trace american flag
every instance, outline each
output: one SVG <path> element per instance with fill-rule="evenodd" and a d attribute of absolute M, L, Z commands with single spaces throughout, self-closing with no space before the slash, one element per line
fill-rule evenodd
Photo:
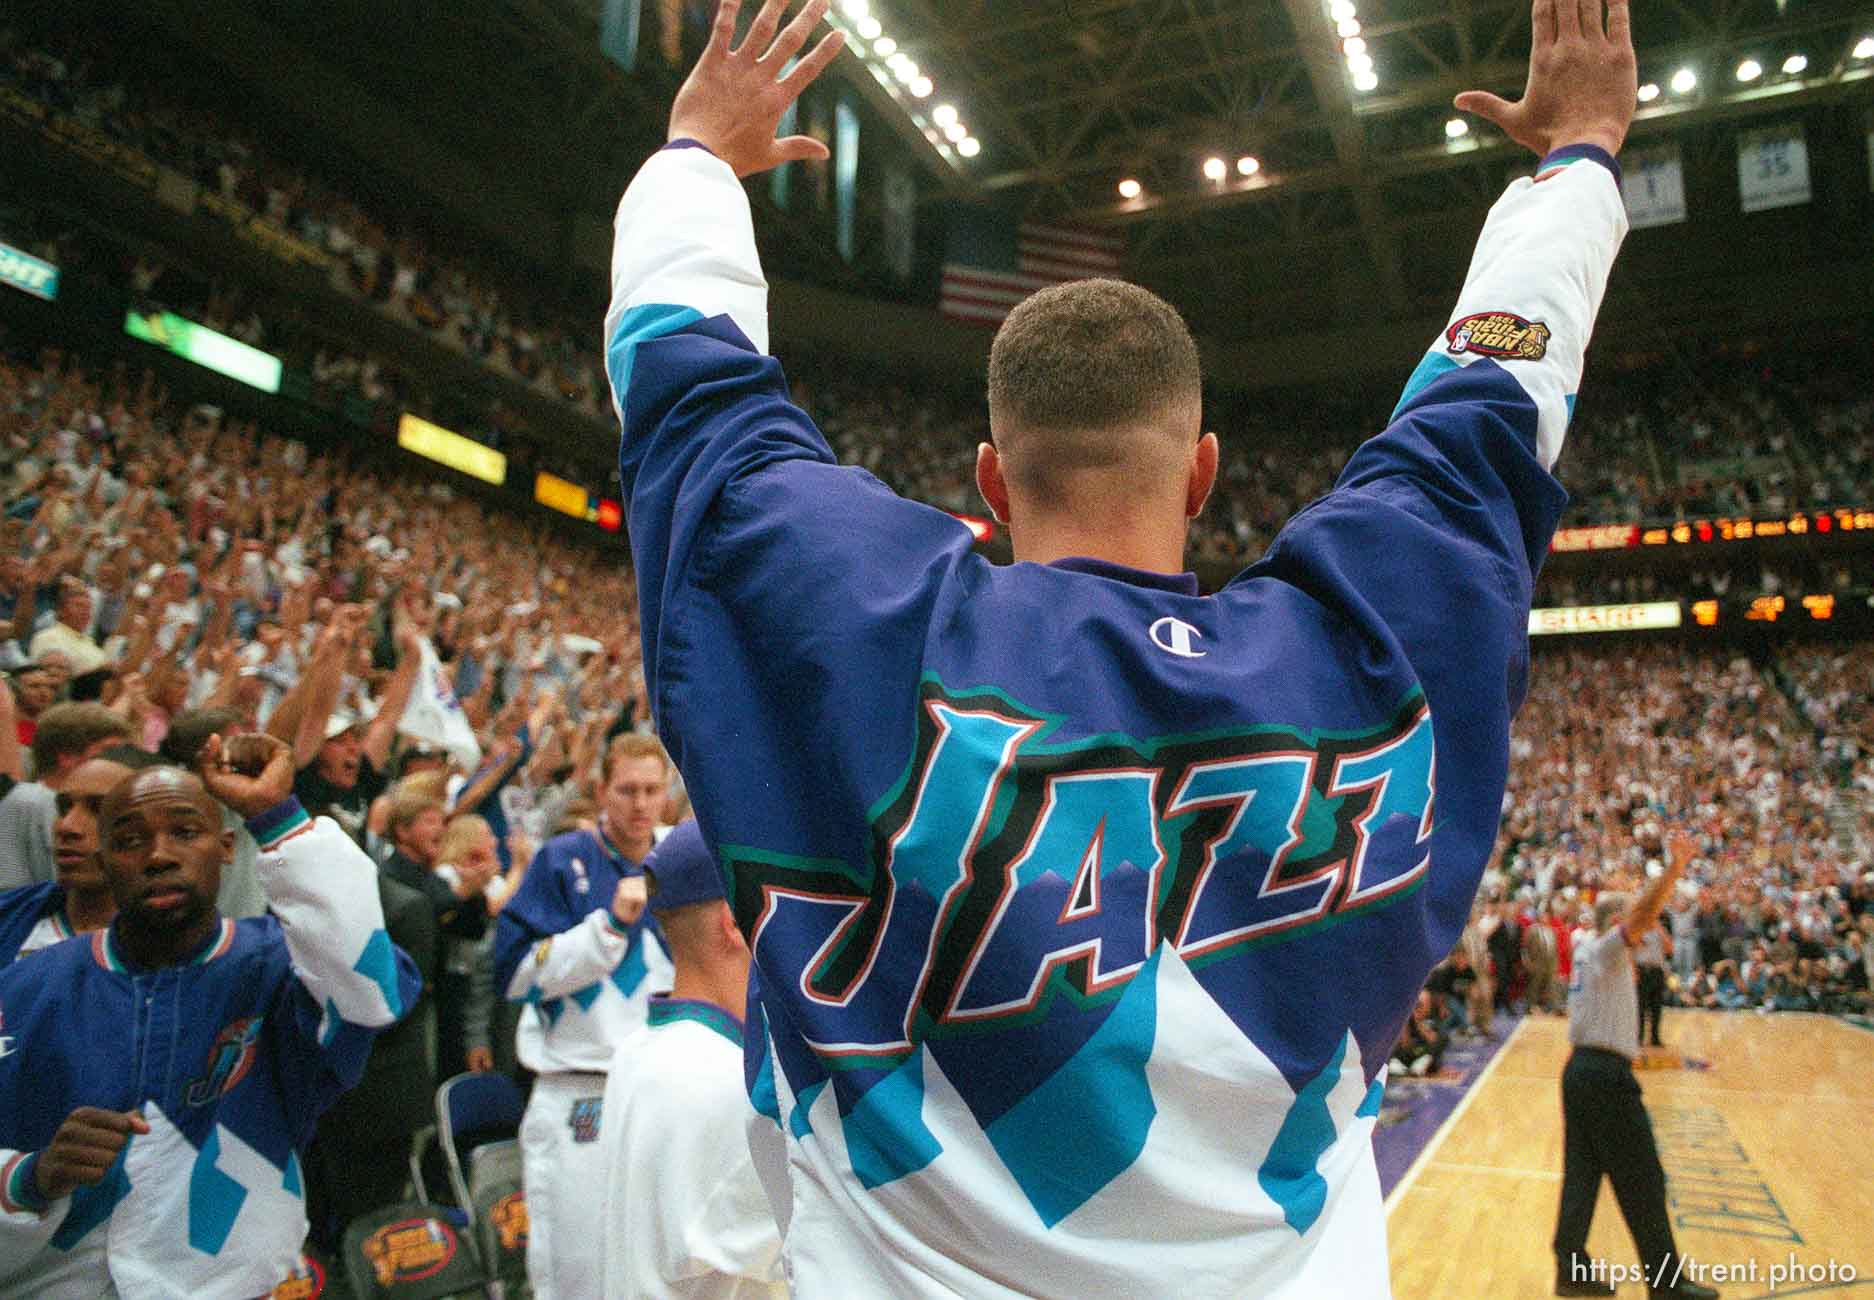
<path fill-rule="evenodd" d="M 941 284 L 940 313 L 955 318 L 998 325 L 1015 305 L 1041 288 L 1089 277 L 1118 277 L 1121 272 L 1125 241 L 1119 235 L 1062 225 L 1023 221 L 1015 230 L 1001 213 L 972 207 L 953 212 Z"/>

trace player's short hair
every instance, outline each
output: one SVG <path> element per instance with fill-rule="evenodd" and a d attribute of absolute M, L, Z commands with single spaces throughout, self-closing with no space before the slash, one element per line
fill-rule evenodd
<path fill-rule="evenodd" d="M 1197 347 L 1184 321 L 1169 303 L 1141 287 L 1112 279 L 1089 279 L 1043 289 L 1017 306 L 1002 324 L 993 342 L 988 371 L 988 400 L 992 432 L 1000 454 L 1016 457 L 1013 470 L 1031 490 L 1045 491 L 1050 472 L 1123 467 L 1139 463 L 1141 426 L 1158 426 L 1189 409 L 1193 426 L 1202 401 L 1202 370 Z M 1032 440 L 1037 456 L 1022 454 Z"/>
<path fill-rule="evenodd" d="M 674 767 L 663 746 L 654 736 L 635 732 L 628 732 L 618 736 L 608 746 L 602 763 L 601 784 L 609 782 L 618 763 L 636 759 L 655 759 L 662 767 L 667 777 Z"/>
<path fill-rule="evenodd" d="M 51 705 L 40 714 L 31 747 L 35 773 L 41 778 L 55 771 L 60 758 L 79 755 L 103 739 L 128 740 L 133 730 L 127 720 L 104 705 L 92 701 Z"/>

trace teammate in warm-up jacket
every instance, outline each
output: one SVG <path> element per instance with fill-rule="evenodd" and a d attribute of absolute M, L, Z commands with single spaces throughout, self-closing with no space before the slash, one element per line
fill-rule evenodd
<path fill-rule="evenodd" d="M 108 928 L 62 942 L 0 972 L 0 1294 L 45 1300 L 194 1300 L 267 1294 L 297 1264 L 307 1228 L 297 1155 L 323 1110 L 359 1077 L 375 1031 L 395 1021 L 420 988 L 414 969 L 383 930 L 372 861 L 330 820 L 310 821 L 291 796 L 291 749 L 270 737 L 240 737 L 210 744 L 200 779 L 178 768 L 155 768 L 131 776 L 106 799 L 101 814 L 102 854 L 119 907 Z M 258 868 L 272 914 L 236 922 L 214 913 L 219 873 L 233 846 L 216 798 L 242 815 L 262 850 Z"/>
<path fill-rule="evenodd" d="M 750 1093 L 787 1165 L 784 1252 L 796 1296 L 1376 1296 L 1389 1290 L 1380 1194 L 1370 1143 L 1388 1054 L 1427 974 L 1459 937 L 1494 839 L 1506 777 L 1510 718 L 1525 696 L 1530 591 L 1566 496 L 1549 472 L 1561 450 L 1594 317 L 1626 225 L 1614 157 L 1634 105 L 1625 5 L 1565 0 L 1537 3 L 1534 72 L 1523 103 L 1469 101 L 1547 157 L 1491 209 L 1455 312 L 1411 377 L 1387 428 L 1355 452 L 1333 491 L 1297 515 L 1263 559 L 1206 599 L 1192 576 L 1140 566 L 1116 523 L 1094 552 L 1037 553 L 1036 536 L 1100 528 L 1037 513 L 1101 466 L 1092 450 L 1059 473 L 1030 460 L 1018 499 L 1015 434 L 1069 441 L 1076 429 L 997 427 L 996 358 L 990 363 L 993 448 L 982 449 L 977 479 L 1012 529 L 1018 563 L 991 566 L 958 522 L 839 464 L 766 353 L 765 283 L 739 178 L 814 147 L 773 138 L 773 122 L 823 63 L 812 55 L 782 74 L 824 6 L 812 4 L 762 61 L 782 6 L 769 3 L 735 51 L 733 0 L 673 111 L 670 146 L 646 163 L 619 205 L 606 335 L 654 715 L 684 778 L 752 951 L 759 999 L 748 1011 Z M 1217 447 L 1182 405 L 1188 436 L 1174 451 L 1184 514 L 1201 509 Z M 1062 303 L 1156 302 L 1137 289 L 1056 290 L 1016 311 L 1032 322 Z"/>

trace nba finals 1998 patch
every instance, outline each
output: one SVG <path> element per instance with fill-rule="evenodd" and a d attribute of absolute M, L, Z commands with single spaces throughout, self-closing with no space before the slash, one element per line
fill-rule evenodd
<path fill-rule="evenodd" d="M 1551 332 L 1546 324 L 1527 320 L 1510 312 L 1493 311 L 1473 314 L 1454 322 L 1446 332 L 1448 351 L 1455 354 L 1470 353 L 1477 356 L 1508 360 L 1541 360 L 1545 355 Z"/>

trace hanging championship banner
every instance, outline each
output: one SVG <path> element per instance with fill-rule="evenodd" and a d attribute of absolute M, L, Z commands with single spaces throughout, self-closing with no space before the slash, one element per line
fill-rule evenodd
<path fill-rule="evenodd" d="M 883 182 L 883 240 L 886 263 L 894 276 L 901 283 L 909 281 L 913 271 L 915 248 L 916 181 L 908 165 L 892 164 L 885 172 Z"/>
<path fill-rule="evenodd" d="M 842 258 L 849 263 L 853 261 L 856 253 L 856 231 L 858 155 L 860 132 L 860 120 L 858 114 L 843 94 L 835 106 L 835 126 L 836 140 L 834 151 L 836 222 L 836 245 Z"/>
<path fill-rule="evenodd" d="M 1806 144 L 1800 124 L 1790 123 L 1742 134 L 1739 138 L 1739 180 L 1742 209 L 1748 213 L 1802 204 L 1811 201 L 1811 192 Z"/>
<path fill-rule="evenodd" d="M 1624 181 L 1623 195 L 1631 229 L 1642 229 L 1683 222 L 1687 218 L 1682 157 L 1678 147 L 1674 145 L 1629 155 L 1623 162 Z"/>

